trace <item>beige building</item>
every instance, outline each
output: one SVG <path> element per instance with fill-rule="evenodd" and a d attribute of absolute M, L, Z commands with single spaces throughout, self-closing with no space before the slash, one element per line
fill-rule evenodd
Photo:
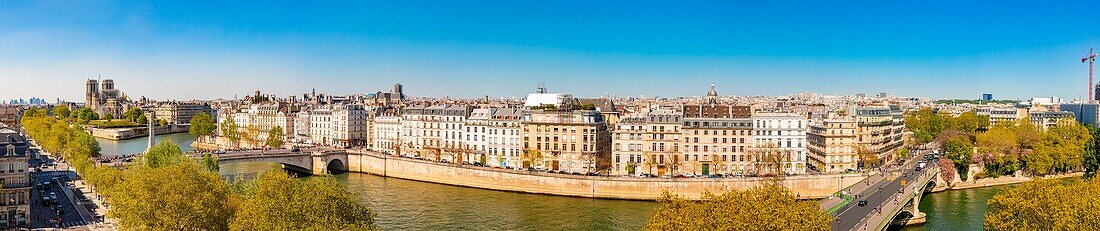
<path fill-rule="evenodd" d="M 207 104 L 202 102 L 178 102 L 174 101 L 170 102 L 158 103 L 153 109 L 156 118 L 165 120 L 169 123 L 176 124 L 189 124 L 192 117 L 201 113 L 211 113 L 212 111 L 211 107 Z"/>
<path fill-rule="evenodd" d="M 856 151 L 856 122 L 851 119 L 826 119 L 813 124 L 809 128 L 809 133 L 807 137 L 809 156 L 809 166 L 820 172 L 831 173 L 836 173 L 848 170 L 854 170 L 858 168 L 858 157 Z"/>
<path fill-rule="evenodd" d="M 880 161 L 888 162 L 894 159 L 892 154 L 904 145 L 904 118 L 900 109 L 895 106 L 864 106 L 862 107 L 856 107 L 852 110 L 854 119 L 857 123 L 857 143 L 859 147 L 877 155 Z"/>
<path fill-rule="evenodd" d="M 28 145 L 23 137 L 15 130 L 5 127 L 0 127 L 0 180 L 3 184 L 3 188 L 0 192 L 0 195 L 3 199 L 4 203 L 0 203 L 0 228 L 7 230 L 15 230 L 20 227 L 28 227 L 29 210 L 29 206 L 32 201 L 30 197 L 31 189 L 33 185 L 28 170 L 28 155 L 27 151 Z"/>
<path fill-rule="evenodd" d="M 711 117 L 689 117 L 684 119 L 683 135 L 684 139 L 682 157 L 678 156 L 671 160 L 680 164 L 674 169 L 677 174 L 707 175 L 720 174 L 748 174 L 753 173 L 753 164 L 755 157 L 751 155 L 753 140 L 753 121 L 749 118 L 732 118 L 727 114 L 712 114 Z"/>
<path fill-rule="evenodd" d="M 368 119 L 369 115 L 362 105 L 352 104 L 337 105 L 330 115 L 332 119 L 331 123 L 333 146 L 343 147 L 362 146 L 368 144 Z"/>
<path fill-rule="evenodd" d="M 671 160 L 680 156 L 681 133 L 683 125 L 683 117 L 679 111 L 667 109 L 658 109 L 646 113 L 634 114 L 621 118 L 614 129 L 612 150 L 613 158 L 612 175 L 634 175 L 644 173 L 655 175 L 671 174 L 670 170 L 675 162 Z"/>
<path fill-rule="evenodd" d="M 529 153 L 538 153 L 538 155 L 526 154 L 524 155 L 541 156 L 541 158 L 523 158 L 522 165 L 554 171 L 573 173 L 587 173 L 596 172 L 608 169 L 611 163 L 610 136 L 606 123 L 599 112 L 594 110 L 582 110 L 554 109 L 552 110 L 532 110 L 524 112 L 521 122 L 523 150 Z"/>
<path fill-rule="evenodd" d="M 279 102 L 270 102 L 268 103 L 260 103 L 249 105 L 249 107 L 239 112 L 235 112 L 229 115 L 225 115 L 219 116 L 219 120 L 224 119 L 232 119 L 237 124 L 240 137 L 240 146 L 245 147 L 258 147 L 263 146 L 271 129 L 275 127 L 280 127 L 285 135 L 279 139 L 286 140 L 293 137 L 296 113 L 287 103 Z"/>

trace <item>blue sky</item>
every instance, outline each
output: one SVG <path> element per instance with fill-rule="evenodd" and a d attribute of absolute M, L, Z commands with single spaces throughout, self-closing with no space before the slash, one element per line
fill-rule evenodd
<path fill-rule="evenodd" d="M 1084 1 L 1019 2 L 961 1 L 696 1 L 682 5 L 672 1 L 375 1 L 355 3 L 340 2 L 102 1 L 0 1 L 0 99 L 34 97 L 82 101 L 84 80 L 101 74 L 114 78 L 119 88 L 131 95 L 157 99 L 230 98 L 257 90 L 282 95 L 316 91 L 337 94 L 375 92 L 400 81 L 410 95 L 441 97 L 523 96 L 542 81 L 553 91 L 592 97 L 610 93 L 620 96 L 687 96 L 704 94 L 709 83 L 717 83 L 720 95 L 779 95 L 807 91 L 842 94 L 886 92 L 899 95 L 941 98 L 976 98 L 985 91 L 999 98 L 1026 98 L 1042 96 L 1084 97 L 1088 66 L 1079 62 L 1090 47 L 1100 47 L 1100 2 Z"/>

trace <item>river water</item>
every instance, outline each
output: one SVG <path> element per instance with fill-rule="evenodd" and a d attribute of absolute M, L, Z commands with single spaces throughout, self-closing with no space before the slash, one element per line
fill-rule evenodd
<path fill-rule="evenodd" d="M 657 206 L 656 202 L 594 199 L 505 192 L 453 186 L 383 177 L 358 173 L 345 173 L 334 176 L 343 182 L 378 214 L 376 225 L 383 230 L 639 230 Z M 928 215 L 927 223 L 922 226 L 903 228 L 907 231 L 928 230 L 981 230 L 983 216 L 987 208 L 986 201 L 1000 191 L 1010 186 L 997 186 L 985 188 L 949 191 L 926 195 L 919 206 L 920 210 Z M 250 178 L 264 171 L 280 168 L 278 163 L 242 163 L 223 165 L 220 172 L 222 176 Z M 145 150 L 147 139 L 134 139 L 121 141 L 99 140 L 105 155 L 120 153 L 136 153 Z M 157 136 L 158 140 L 163 139 L 175 141 L 187 152 L 191 149 L 189 145 L 195 139 L 186 133 Z"/>

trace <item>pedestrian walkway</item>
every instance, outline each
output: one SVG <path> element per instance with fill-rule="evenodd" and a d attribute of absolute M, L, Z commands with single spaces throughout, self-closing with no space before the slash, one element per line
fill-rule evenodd
<path fill-rule="evenodd" d="M 88 225 L 88 222 L 84 221 L 67 221 L 69 222 L 64 222 L 62 223 L 62 227 L 67 228 L 74 228 L 78 226 L 83 226 Z"/>

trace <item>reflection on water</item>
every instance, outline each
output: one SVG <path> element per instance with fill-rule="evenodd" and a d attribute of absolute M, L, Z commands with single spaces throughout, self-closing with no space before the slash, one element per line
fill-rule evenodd
<path fill-rule="evenodd" d="M 936 230 L 982 230 L 984 215 L 987 209 L 987 201 L 1001 191 L 1015 186 L 1010 185 L 1006 186 L 997 186 L 973 189 L 959 190 L 953 190 L 937 193 L 924 195 L 918 208 L 922 212 L 927 213 L 927 222 L 922 226 L 908 227 L 902 230 L 911 231 Z"/>
<path fill-rule="evenodd" d="M 384 230 L 640 230 L 657 204 L 653 202 L 593 199 L 516 193 L 461 187 L 381 177 L 357 172 L 335 175 L 339 181 L 346 183 L 353 192 L 357 192 L 362 200 L 378 213 L 377 225 Z M 240 177 L 250 178 L 266 170 L 279 168 L 280 164 L 270 163 L 223 164 L 220 173 L 225 177 L 235 178 Z"/>
<path fill-rule="evenodd" d="M 131 154 L 144 152 L 148 145 L 148 141 L 147 137 L 116 141 L 100 138 L 96 138 L 101 147 L 101 155 L 110 155 Z M 185 153 L 193 150 L 190 144 L 196 140 L 196 138 L 187 133 L 173 133 L 175 134 L 157 135 L 155 138 L 156 142 L 169 141 L 176 143 Z"/>
<path fill-rule="evenodd" d="M 657 205 L 653 202 L 594 199 L 505 192 L 437 184 L 383 177 L 358 173 L 347 173 L 335 175 L 339 181 L 343 182 L 378 214 L 377 225 L 384 230 L 640 230 Z M 918 208 L 929 216 L 924 226 L 906 227 L 906 231 L 927 230 L 981 230 L 987 200 L 1002 190 L 1013 186 L 998 186 L 977 189 L 957 190 L 925 195 Z M 278 163 L 239 163 L 221 165 L 220 174 L 229 179 L 250 179 L 267 170 L 282 168 Z M 141 152 L 145 149 L 146 139 L 136 139 L 123 141 L 100 140 L 104 154 Z M 171 140 L 178 143 L 186 151 L 192 150 L 189 144 L 195 139 L 186 133 L 158 136 L 158 139 Z"/>

